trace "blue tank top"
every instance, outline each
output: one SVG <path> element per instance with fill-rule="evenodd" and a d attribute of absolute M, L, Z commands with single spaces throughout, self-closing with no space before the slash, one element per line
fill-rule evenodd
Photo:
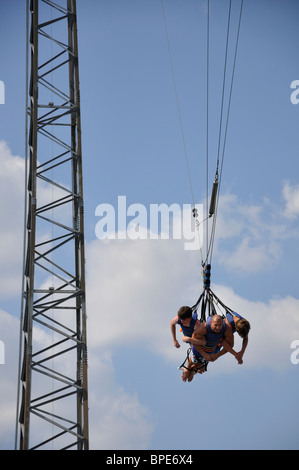
<path fill-rule="evenodd" d="M 233 317 L 233 316 L 237 316 L 239 319 L 243 319 L 243 317 L 237 313 L 236 312 L 232 312 L 232 314 L 228 312 L 227 311 L 226 316 L 232 328 L 232 332 L 234 333 L 236 332 L 235 323 Z"/>
<path fill-rule="evenodd" d="M 193 313 L 190 324 L 188 327 L 183 325 L 180 319 L 178 319 L 178 323 L 181 327 L 184 335 L 190 337 L 192 336 L 197 319 L 197 312 L 193 312 Z"/>
<path fill-rule="evenodd" d="M 206 345 L 202 346 L 205 350 L 207 353 L 214 351 L 216 347 L 222 340 L 224 332 L 225 332 L 226 326 L 225 322 L 223 320 L 223 325 L 221 330 L 220 333 L 215 334 L 217 333 L 212 332 L 211 327 L 211 322 L 212 316 L 208 317 L 206 324 L 207 332 L 205 336 L 206 341 Z"/>

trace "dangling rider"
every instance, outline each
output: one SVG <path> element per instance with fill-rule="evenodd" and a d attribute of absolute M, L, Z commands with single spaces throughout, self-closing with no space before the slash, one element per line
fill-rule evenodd
<path fill-rule="evenodd" d="M 243 364 L 243 356 L 247 347 L 248 343 L 248 337 L 250 329 L 250 323 L 242 316 L 235 312 L 228 312 L 227 310 L 225 321 L 227 328 L 231 328 L 233 335 L 236 331 L 242 339 L 242 345 L 241 349 L 238 353 L 234 349 L 234 336 L 231 343 L 225 344 L 225 346 L 222 350 L 211 355 L 211 360 L 214 361 L 223 355 L 229 352 L 234 356 L 239 364 Z"/>
<path fill-rule="evenodd" d="M 206 363 L 211 360 L 211 354 L 215 354 L 220 351 L 220 349 L 228 344 L 232 344 L 233 338 L 232 328 L 228 328 L 223 318 L 219 315 L 208 316 L 207 322 L 199 322 L 200 324 L 198 328 L 193 333 L 192 338 L 185 336 L 183 337 L 183 341 L 191 343 L 193 358 L 189 358 L 187 367 L 182 376 L 182 380 L 190 382 L 193 379 L 195 372 L 203 373 L 206 369 Z"/>
<path fill-rule="evenodd" d="M 182 306 L 179 310 L 177 315 L 171 320 L 170 325 L 174 346 L 177 348 L 180 348 L 180 345 L 176 337 L 176 325 L 180 326 L 184 336 L 186 340 L 185 342 L 189 342 L 190 338 L 191 338 L 194 331 L 199 327 L 200 323 L 197 318 L 197 313 L 193 312 L 191 308 L 187 306 Z"/>

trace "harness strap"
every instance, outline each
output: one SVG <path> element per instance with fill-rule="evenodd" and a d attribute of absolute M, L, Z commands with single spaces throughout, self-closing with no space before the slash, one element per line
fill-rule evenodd
<path fill-rule="evenodd" d="M 189 358 L 191 350 L 191 346 L 187 351 L 187 355 L 183 363 L 178 368 L 178 370 L 183 370 L 183 369 L 196 373 L 203 368 L 207 371 L 208 361 L 204 360 L 200 361 L 201 365 L 200 367 L 196 366 L 200 363 L 199 362 L 195 363 L 193 363 L 194 367 L 190 368 L 186 367 L 185 364 L 187 360 L 189 363 Z"/>
<path fill-rule="evenodd" d="M 186 369 L 187 370 L 192 370 L 188 368 L 185 365 L 186 361 L 190 360 L 189 359 L 190 354 L 191 350 L 191 346 L 187 351 L 187 355 L 184 361 L 181 365 L 181 366 L 178 367 L 178 370 Z"/>

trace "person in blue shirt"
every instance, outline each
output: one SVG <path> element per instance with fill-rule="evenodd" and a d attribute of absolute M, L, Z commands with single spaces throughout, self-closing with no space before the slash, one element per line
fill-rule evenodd
<path fill-rule="evenodd" d="M 232 343 L 233 345 L 233 336 L 232 329 L 228 328 L 223 318 L 219 315 L 209 316 L 206 322 L 200 322 L 199 326 L 193 333 L 191 339 L 184 335 L 183 341 L 191 343 L 193 357 L 188 359 L 188 365 L 182 376 L 182 380 L 185 381 L 191 382 L 196 372 L 202 373 L 206 370 L 205 366 L 207 362 L 211 361 L 213 356 L 223 347 L 225 349 L 229 348 Z"/>
<path fill-rule="evenodd" d="M 215 361 L 221 356 L 229 352 L 234 356 L 239 364 L 243 364 L 243 356 L 247 347 L 248 343 L 248 337 L 250 329 L 250 323 L 244 318 L 236 312 L 227 312 L 226 315 L 225 321 L 227 328 L 231 330 L 233 334 L 237 332 L 242 339 L 242 345 L 241 349 L 238 353 L 234 349 L 234 337 L 232 337 L 232 342 L 227 344 L 225 348 L 211 355 L 211 361 Z"/>
<path fill-rule="evenodd" d="M 194 331 L 198 328 L 200 323 L 197 318 L 197 313 L 192 311 L 191 307 L 186 306 L 182 306 L 178 311 L 177 315 L 171 320 L 170 325 L 173 342 L 176 348 L 180 348 L 180 344 L 176 337 L 176 325 L 179 325 L 183 334 L 186 339 L 185 343 L 186 342 L 191 342 L 187 340 L 190 339 Z"/>

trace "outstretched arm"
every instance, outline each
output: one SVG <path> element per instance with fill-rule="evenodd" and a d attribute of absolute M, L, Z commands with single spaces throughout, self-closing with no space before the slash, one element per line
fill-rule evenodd
<path fill-rule="evenodd" d="M 243 356 L 247 347 L 248 343 L 248 335 L 244 338 L 243 339 L 242 346 L 241 350 L 237 353 L 236 352 L 236 356 L 235 356 L 239 363 L 243 363 Z M 239 362 L 240 361 L 242 362 Z"/>
<path fill-rule="evenodd" d="M 173 340 L 174 345 L 176 348 L 180 348 L 180 345 L 176 338 L 176 325 L 178 322 L 178 316 L 177 316 L 173 318 L 170 323 L 171 332 Z"/>
<path fill-rule="evenodd" d="M 229 352 L 235 357 L 239 364 L 242 364 L 243 362 L 242 357 L 240 357 L 239 353 L 238 353 L 233 349 L 234 343 L 234 337 L 232 331 L 232 329 L 227 327 L 222 342 L 223 350 L 226 351 L 222 353 Z"/>

